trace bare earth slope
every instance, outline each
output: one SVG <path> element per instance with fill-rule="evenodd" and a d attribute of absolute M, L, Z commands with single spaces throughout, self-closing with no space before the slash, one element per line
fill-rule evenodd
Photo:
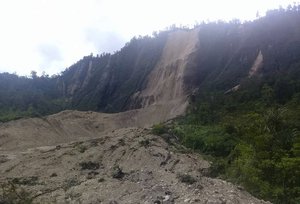
<path fill-rule="evenodd" d="M 244 191 L 222 180 L 209 178 L 201 174 L 208 168 L 209 163 L 196 154 L 186 153 L 181 153 L 184 149 L 168 145 L 161 137 L 151 135 L 148 130 L 133 128 L 126 128 L 103 134 L 98 138 L 83 141 L 63 144 L 56 146 L 47 146 L 30 149 L 24 152 L 12 152 L 1 155 L 0 174 L 1 182 L 10 179 L 15 183 L 20 184 L 34 195 L 34 201 L 42 203 L 121 203 L 129 204 L 142 203 L 212 203 L 218 204 L 227 203 L 265 203 L 254 198 Z"/>
<path fill-rule="evenodd" d="M 188 58 L 195 50 L 199 43 L 198 40 L 198 28 L 191 31 L 180 30 L 170 34 L 162 54 L 161 59 L 155 68 L 150 74 L 147 87 L 139 95 L 142 100 L 142 107 L 146 108 L 154 106 L 157 110 L 157 114 L 161 116 L 164 120 L 173 118 L 184 113 L 187 106 L 187 94 L 184 85 L 184 81 L 185 69 L 188 62 Z M 163 112 L 163 115 L 160 113 Z"/>
<path fill-rule="evenodd" d="M 170 34 L 160 60 L 149 76 L 147 88 L 134 96 L 142 101 L 142 108 L 114 114 L 108 114 L 91 112 L 67 111 L 41 118 L 23 119 L 0 124 L 0 182 L 10 181 L 23 187 L 34 195 L 34 201 L 42 203 L 113 203 L 123 203 L 127 204 L 136 203 L 208 203 L 212 204 L 237 203 L 264 203 L 231 184 L 221 180 L 205 177 L 209 163 L 201 158 L 199 154 L 182 153 L 183 148 L 178 145 L 171 145 L 167 143 L 160 137 L 151 134 L 147 128 L 157 123 L 171 119 L 184 113 L 188 103 L 187 96 L 183 81 L 185 70 L 189 55 L 193 53 L 199 43 L 197 30 L 187 31 L 180 30 Z"/>
<path fill-rule="evenodd" d="M 136 95 L 142 99 L 142 109 L 135 110 L 114 114 L 108 114 L 89 112 L 65 111 L 55 115 L 42 118 L 24 119 L 7 123 L 0 126 L 0 148 L 5 150 L 8 149 L 19 149 L 47 145 L 53 145 L 65 142 L 86 138 L 97 137 L 103 132 L 126 127 L 148 127 L 154 124 L 168 120 L 184 113 L 188 103 L 183 81 L 185 67 L 188 60 L 188 56 L 195 50 L 198 43 L 198 29 L 187 31 L 180 30 L 170 34 L 162 54 L 161 59 L 149 76 L 147 88 L 140 93 Z"/>
<path fill-rule="evenodd" d="M 49 145 L 55 145 L 72 141 L 79 141 L 90 138 L 96 138 L 101 136 L 105 133 L 122 128 L 135 127 L 149 127 L 161 121 L 161 115 L 168 114 L 168 109 L 161 109 L 151 106 L 144 109 L 139 109 L 113 114 L 109 114 L 93 112 L 71 111 L 65 111 L 52 115 L 41 118 L 34 118 L 17 120 L 2 124 L 0 124 L 0 151 L 18 151 L 30 148 Z"/>

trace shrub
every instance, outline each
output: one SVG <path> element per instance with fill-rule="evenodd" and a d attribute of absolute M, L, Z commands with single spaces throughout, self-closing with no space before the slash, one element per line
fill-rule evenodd
<path fill-rule="evenodd" d="M 19 187 L 15 184 L 11 182 L 5 182 L 0 185 L 0 203 L 3 204 L 29 204 L 33 203 L 33 198 L 31 194 L 32 193 L 30 193 Z"/>
<path fill-rule="evenodd" d="M 179 180 L 180 181 L 183 183 L 190 184 L 190 185 L 196 182 L 196 179 L 190 175 L 186 174 L 178 174 L 177 177 Z"/>
<path fill-rule="evenodd" d="M 161 124 L 157 124 L 152 127 L 152 133 L 156 135 L 161 135 L 167 132 L 167 129 L 165 125 L 160 123 Z"/>
<path fill-rule="evenodd" d="M 100 165 L 99 163 L 89 161 L 87 162 L 81 162 L 79 165 L 81 166 L 81 170 L 95 170 L 99 169 Z"/>
<path fill-rule="evenodd" d="M 24 185 L 33 186 L 38 184 L 38 177 L 34 176 L 30 177 L 18 178 L 13 178 L 12 181 L 13 184 Z"/>
<path fill-rule="evenodd" d="M 139 144 L 144 147 L 146 148 L 147 147 L 151 144 L 150 143 L 149 139 L 144 139 L 146 140 L 139 141 Z"/>

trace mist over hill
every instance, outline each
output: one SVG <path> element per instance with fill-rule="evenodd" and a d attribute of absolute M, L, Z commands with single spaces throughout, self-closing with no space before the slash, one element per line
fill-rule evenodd
<path fill-rule="evenodd" d="M 86 56 L 58 75 L 49 76 L 45 74 L 39 78 L 34 71 L 31 78 L 21 77 L 14 74 L 2 73 L 0 82 L 1 86 L 0 100 L 2 121 L 25 116 L 50 114 L 65 109 L 90 110 L 109 112 L 118 112 L 134 108 L 138 108 L 142 105 L 133 99 L 133 95 L 146 88 L 150 73 L 160 61 L 169 36 L 179 30 L 188 32 L 189 29 L 174 28 L 170 30 L 160 32 L 153 37 L 144 37 L 134 38 L 119 51 L 113 54 L 105 53 L 95 56 Z M 196 26 L 198 38 L 197 47 L 189 57 L 184 77 L 186 89 L 188 95 L 196 89 L 206 90 L 211 89 L 225 91 L 239 84 L 248 78 L 249 71 L 260 52 L 263 59 L 257 75 L 262 75 L 264 79 L 273 80 L 272 85 L 283 78 L 288 79 L 297 79 L 299 58 L 299 16 L 298 5 L 284 10 L 273 10 L 268 12 L 266 16 L 252 22 L 247 22 L 242 24 L 238 21 L 233 21 L 228 23 L 219 21 Z M 297 85 L 291 89 L 287 89 L 284 94 L 288 96 L 277 100 L 285 100 L 298 91 Z"/>
<path fill-rule="evenodd" d="M 223 22 L 214 22 L 197 25 L 194 29 L 175 28 L 157 33 L 152 37 L 147 36 L 132 39 L 119 51 L 112 54 L 106 53 L 95 56 L 86 56 L 58 75 L 50 77 L 46 75 L 39 77 L 34 71 L 30 78 L 4 73 L 0 74 L 0 121 L 5 122 L 25 117 L 40 117 L 66 110 L 94 111 L 109 113 L 117 113 L 126 111 L 131 114 L 124 126 L 120 120 L 126 118 L 120 114 L 116 124 L 123 128 L 135 124 L 142 126 L 160 123 L 184 115 L 176 119 L 172 124 L 155 126 L 159 133 L 166 133 L 176 135 L 182 144 L 194 150 L 213 156 L 215 161 L 210 175 L 218 176 L 241 184 L 254 195 L 278 203 L 300 203 L 300 197 L 300 132 L 300 6 L 292 6 L 287 8 L 269 11 L 266 16 L 251 22 L 240 23 L 239 21 Z M 6 125 L 7 130 L 12 126 Z"/>

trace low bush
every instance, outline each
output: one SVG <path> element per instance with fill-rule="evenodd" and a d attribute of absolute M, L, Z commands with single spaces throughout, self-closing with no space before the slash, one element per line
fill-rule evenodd
<path fill-rule="evenodd" d="M 30 192 L 26 191 L 22 188 L 16 184 L 15 184 L 12 182 L 6 182 L 1 184 L 0 185 L 0 203 L 3 204 L 32 204 L 33 202 L 33 197 Z"/>
<path fill-rule="evenodd" d="M 167 128 L 164 124 L 160 123 L 161 124 L 157 124 L 152 127 L 152 133 L 156 135 L 161 135 L 167 132 Z"/>
<path fill-rule="evenodd" d="M 196 179 L 190 175 L 186 174 L 178 174 L 177 177 L 179 180 L 180 181 L 183 183 L 190 184 L 190 185 L 196 182 Z"/>

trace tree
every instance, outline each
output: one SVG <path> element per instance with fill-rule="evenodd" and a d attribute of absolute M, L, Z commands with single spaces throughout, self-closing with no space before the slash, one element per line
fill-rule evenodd
<path fill-rule="evenodd" d="M 36 79 L 38 76 L 37 77 L 37 72 L 33 70 L 30 72 L 30 75 L 32 79 Z"/>

